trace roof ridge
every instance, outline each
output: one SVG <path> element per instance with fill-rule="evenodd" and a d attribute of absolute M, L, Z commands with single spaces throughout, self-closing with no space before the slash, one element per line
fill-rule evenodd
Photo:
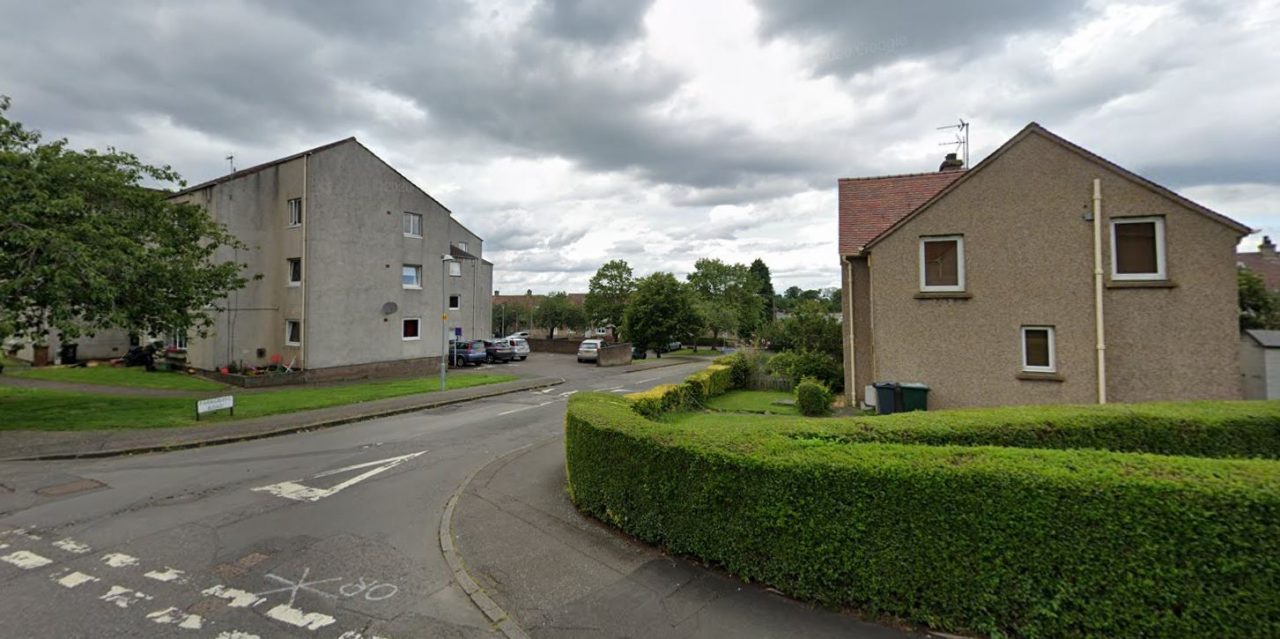
<path fill-rule="evenodd" d="M 264 170 L 273 166 L 294 160 L 309 154 L 313 154 L 352 141 L 358 142 L 355 135 L 311 148 L 286 156 L 238 170 L 174 192 L 170 197 L 174 197 L 187 194 L 237 179 Z"/>
<path fill-rule="evenodd" d="M 863 181 L 886 179 L 913 178 L 955 174 L 968 172 L 969 168 L 961 168 L 949 171 L 939 171 L 912 173 L 896 174 L 892 174 L 873 176 L 851 177 L 837 178 L 838 182 Z"/>

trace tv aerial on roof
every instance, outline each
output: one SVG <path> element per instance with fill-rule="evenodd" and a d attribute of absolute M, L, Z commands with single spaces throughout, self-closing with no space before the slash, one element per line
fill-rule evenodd
<path fill-rule="evenodd" d="M 970 124 L 962 119 L 958 118 L 958 124 L 937 127 L 937 130 L 954 130 L 955 139 L 950 142 L 939 143 L 939 146 L 951 146 L 962 152 L 962 158 L 966 169 L 970 167 L 969 160 L 969 128 Z"/>

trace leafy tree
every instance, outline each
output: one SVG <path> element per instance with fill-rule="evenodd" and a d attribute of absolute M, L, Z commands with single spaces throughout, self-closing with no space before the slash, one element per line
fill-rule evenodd
<path fill-rule="evenodd" d="M 773 320 L 773 311 L 776 305 L 775 294 L 771 278 L 771 272 L 762 259 L 756 258 L 748 268 L 756 281 L 756 294 L 762 299 L 760 319 L 757 327 L 764 326 Z"/>
<path fill-rule="evenodd" d="M 623 260 L 613 260 L 602 265 L 591 279 L 585 301 L 585 312 L 590 323 L 596 326 L 611 326 L 614 338 L 618 337 L 618 327 L 622 322 L 628 302 L 636 287 L 636 281 L 631 267 Z"/>
<path fill-rule="evenodd" d="M 835 313 L 842 313 L 842 289 L 837 287 L 831 290 L 827 298 L 829 311 Z"/>
<path fill-rule="evenodd" d="M 699 324 L 699 319 L 688 291 L 671 273 L 659 272 L 639 280 L 631 300 L 624 313 L 622 335 L 637 347 L 658 349 L 689 334 L 690 326 Z"/>
<path fill-rule="evenodd" d="M 826 303 L 818 300 L 802 300 L 786 318 L 774 323 L 764 332 L 763 337 L 769 340 L 771 348 L 777 350 L 798 350 L 826 354 L 838 359 L 842 357 L 842 337 L 839 323 L 832 315 Z"/>
<path fill-rule="evenodd" d="M 529 313 L 524 306 L 507 302 L 492 306 L 492 326 L 497 327 L 496 333 L 502 337 L 520 329 L 523 320 L 527 319 Z"/>
<path fill-rule="evenodd" d="M 1280 299 L 1266 288 L 1265 283 L 1259 275 L 1244 267 L 1238 267 L 1238 278 L 1239 321 L 1241 329 L 1280 329 Z"/>
<path fill-rule="evenodd" d="M 0 323 L 9 335 L 43 345 L 52 330 L 70 341 L 83 334 L 114 327 L 152 334 L 194 329 L 204 337 L 212 323 L 216 302 L 246 283 L 240 272 L 247 265 L 224 258 L 234 249 L 246 248 L 200 206 L 169 201 L 165 191 L 142 186 L 144 181 L 163 186 L 185 184 L 173 169 L 145 164 L 134 155 L 113 149 L 76 151 L 63 139 L 42 143 L 42 135 L 5 116 L 11 101 L 0 95 Z"/>
<path fill-rule="evenodd" d="M 560 327 L 576 330 L 583 328 L 585 323 L 585 316 L 581 307 L 573 303 L 565 292 L 555 292 L 546 296 L 542 302 L 534 309 L 533 316 L 534 325 L 547 330 L 549 339 L 554 339 L 555 330 Z"/>
<path fill-rule="evenodd" d="M 687 276 L 689 284 L 699 302 L 707 327 L 711 332 L 714 341 L 721 333 L 748 332 L 756 327 L 763 302 L 757 295 L 757 280 L 746 265 L 739 264 L 727 264 L 717 259 L 702 258 L 695 262 L 695 270 Z"/>

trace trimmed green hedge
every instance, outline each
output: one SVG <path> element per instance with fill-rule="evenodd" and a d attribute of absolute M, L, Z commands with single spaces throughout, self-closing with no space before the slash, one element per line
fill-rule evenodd
<path fill-rule="evenodd" d="M 702 408 L 705 401 L 728 391 L 731 387 L 731 371 L 729 366 L 714 364 L 689 376 L 680 384 L 661 385 L 647 391 L 629 394 L 625 396 L 631 402 L 635 412 L 651 419 L 656 419 L 665 413 Z"/>
<path fill-rule="evenodd" d="M 1208 401 L 1204 402 L 1054 406 L 1032 406 L 903 413 L 893 415 L 813 420 L 796 417 L 746 417 L 738 423 L 768 425 L 804 438 L 815 437 L 848 442 L 876 442 L 939 445 L 990 445 L 1029 448 L 1075 449 L 1080 448 L 1206 457 L 1257 457 L 1280 459 L 1280 402 L 1236 401 Z M 717 416 L 692 414 L 679 419 L 702 424 L 714 422 Z"/>
<path fill-rule="evenodd" d="M 571 398 L 567 416 L 566 457 L 571 498 L 579 508 L 642 539 L 717 564 L 746 579 L 768 583 L 789 594 L 831 606 L 854 606 L 946 629 L 1028 637 L 1280 637 L 1280 461 L 1225 460 L 1084 450 L 852 443 L 796 433 L 796 419 L 735 419 L 731 421 L 655 423 L 638 415 L 627 400 L 606 394 L 578 394 Z"/>

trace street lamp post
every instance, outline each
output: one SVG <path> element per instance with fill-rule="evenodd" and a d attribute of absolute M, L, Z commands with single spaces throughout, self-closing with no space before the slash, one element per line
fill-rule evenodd
<path fill-rule="evenodd" d="M 440 361 L 440 390 L 444 392 L 446 385 L 446 380 L 448 352 L 448 339 L 449 331 L 447 319 L 448 302 L 447 285 L 449 275 L 448 272 L 449 264 L 456 260 L 452 255 L 444 254 L 441 259 L 442 263 L 442 310 L 441 314 L 442 320 L 442 353 Z"/>

